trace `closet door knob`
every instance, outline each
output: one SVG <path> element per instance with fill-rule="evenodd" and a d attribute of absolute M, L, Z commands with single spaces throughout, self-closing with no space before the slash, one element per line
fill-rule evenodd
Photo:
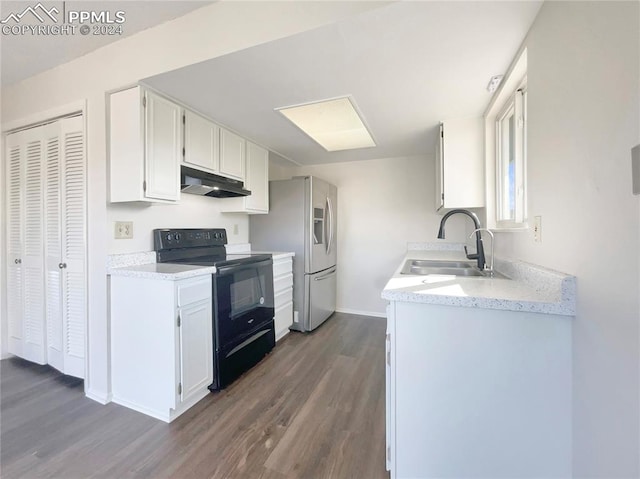
<path fill-rule="evenodd" d="M 16 259 L 14 260 L 15 264 L 21 264 L 21 259 Z"/>
<path fill-rule="evenodd" d="M 58 265 L 60 269 L 67 268 L 67 264 L 65 263 L 59 263 L 59 265 Z"/>

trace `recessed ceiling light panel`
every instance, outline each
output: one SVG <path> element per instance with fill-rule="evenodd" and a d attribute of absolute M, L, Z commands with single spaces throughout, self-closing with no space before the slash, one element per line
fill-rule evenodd
<path fill-rule="evenodd" d="M 329 152 L 377 146 L 357 111 L 352 100 L 348 97 L 334 99 L 321 101 L 289 107 L 285 107 L 276 109 L 305 133 Z"/>

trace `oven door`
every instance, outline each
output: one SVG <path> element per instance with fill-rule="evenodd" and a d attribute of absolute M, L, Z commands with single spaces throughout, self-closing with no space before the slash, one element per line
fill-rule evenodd
<path fill-rule="evenodd" d="M 267 321 L 272 321 L 274 316 L 273 274 L 272 259 L 263 261 L 218 267 L 214 276 L 215 320 L 215 343 L 218 350 L 226 345 L 248 336 Z"/>

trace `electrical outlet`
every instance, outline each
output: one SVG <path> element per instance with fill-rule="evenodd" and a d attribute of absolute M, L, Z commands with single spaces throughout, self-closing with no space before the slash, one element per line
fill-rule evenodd
<path fill-rule="evenodd" d="M 541 216 L 535 216 L 534 219 L 534 241 L 537 242 L 542 242 L 542 238 L 541 233 L 542 233 L 541 228 Z"/>
<path fill-rule="evenodd" d="M 233 227 L 233 234 L 236 235 L 237 235 L 239 231 L 238 224 L 234 224 Z"/>
<path fill-rule="evenodd" d="M 129 239 L 133 238 L 133 222 L 124 222 L 118 221 L 120 222 L 115 222 L 115 226 L 114 239 Z"/>

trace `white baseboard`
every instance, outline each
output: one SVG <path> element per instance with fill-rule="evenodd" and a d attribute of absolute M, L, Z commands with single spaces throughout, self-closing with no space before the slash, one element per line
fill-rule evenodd
<path fill-rule="evenodd" d="M 336 312 L 356 315 L 369 316 L 377 318 L 382 318 L 386 319 L 386 314 L 384 313 L 367 311 L 347 309 L 342 308 L 338 308 L 337 307 Z"/>
<path fill-rule="evenodd" d="M 112 402 L 112 393 L 106 393 L 102 391 L 85 391 L 85 395 L 86 397 L 95 401 L 103 405 L 105 405 Z"/>

